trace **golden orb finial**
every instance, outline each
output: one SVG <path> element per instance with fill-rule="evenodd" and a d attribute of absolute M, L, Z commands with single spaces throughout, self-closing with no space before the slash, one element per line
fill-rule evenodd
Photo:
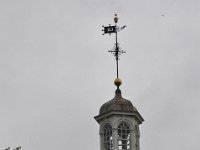
<path fill-rule="evenodd" d="M 122 84 L 122 80 L 120 78 L 116 78 L 114 81 L 114 84 L 118 87 Z"/>

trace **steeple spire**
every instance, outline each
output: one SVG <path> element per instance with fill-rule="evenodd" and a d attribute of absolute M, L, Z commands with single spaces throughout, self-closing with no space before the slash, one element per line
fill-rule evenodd
<path fill-rule="evenodd" d="M 103 26 L 103 30 L 101 31 L 104 31 L 103 35 L 106 34 L 112 35 L 110 34 L 115 33 L 115 45 L 111 50 L 107 51 L 110 52 L 115 56 L 116 62 L 116 78 L 114 82 L 117 87 L 117 89 L 119 89 L 119 85 L 120 86 L 122 82 L 120 78 L 119 77 L 119 58 L 121 54 L 125 53 L 125 51 L 123 51 L 119 45 L 117 35 L 118 35 L 117 33 L 126 27 L 125 25 L 122 27 L 117 26 L 118 21 L 119 19 L 117 15 L 118 14 L 115 14 L 114 19 L 115 26 L 114 24 L 114 26 L 108 25 L 110 26 Z"/>
<path fill-rule="evenodd" d="M 139 130 L 139 126 L 144 120 L 138 111 L 135 106 L 133 106 L 132 102 L 122 97 L 121 92 L 119 88 L 122 82 L 119 78 L 118 67 L 118 63 L 120 54 L 125 53 L 119 46 L 119 44 L 117 40 L 117 33 L 125 27 L 126 26 L 122 27 L 117 26 L 117 24 L 119 19 L 116 14 L 114 18 L 115 25 L 111 27 L 111 25 L 103 27 L 104 34 L 111 34 L 115 33 L 116 41 L 115 40 L 115 45 L 113 49 L 108 52 L 110 52 L 115 55 L 117 70 L 117 77 L 114 82 L 117 87 L 114 98 L 107 102 L 103 104 L 100 108 L 99 114 L 93 118 L 99 123 L 100 146 L 100 150 L 140 150 L 139 143 L 140 134 Z"/>

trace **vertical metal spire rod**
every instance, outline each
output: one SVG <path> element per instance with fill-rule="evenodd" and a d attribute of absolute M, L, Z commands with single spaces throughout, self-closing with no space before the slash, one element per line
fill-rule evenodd
<path fill-rule="evenodd" d="M 124 53 L 126 52 L 124 51 L 119 47 L 118 38 L 117 36 L 119 35 L 117 33 L 125 28 L 126 26 L 121 27 L 117 26 L 118 21 L 119 19 L 116 13 L 114 19 L 115 24 L 114 26 L 108 25 L 110 26 L 103 26 L 103 30 L 101 31 L 104 31 L 103 35 L 106 34 L 112 35 L 110 34 L 115 33 L 115 46 L 110 50 L 107 52 L 111 52 L 115 57 L 116 61 L 117 75 L 117 80 L 119 77 L 119 56 Z"/>
<path fill-rule="evenodd" d="M 119 55 L 119 50 L 117 38 L 117 23 L 119 19 L 117 16 L 117 15 L 116 13 L 114 18 L 115 26 L 115 31 L 116 39 L 115 52 L 116 61 L 117 69 L 117 79 L 119 76 L 119 72 L 118 69 L 119 71 L 118 67 L 119 69 L 118 65 Z"/>
<path fill-rule="evenodd" d="M 118 65 L 119 55 L 118 57 L 119 50 L 117 40 L 117 31 L 115 35 L 116 35 L 116 46 L 115 47 L 116 51 L 115 49 L 116 53 L 116 58 L 117 72 L 117 79 L 119 77 L 119 73 L 118 69 L 119 71 L 118 67 L 119 69 Z"/>

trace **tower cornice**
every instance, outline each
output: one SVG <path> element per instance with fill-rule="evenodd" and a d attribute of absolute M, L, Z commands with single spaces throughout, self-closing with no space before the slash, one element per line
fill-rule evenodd
<path fill-rule="evenodd" d="M 98 115 L 94 117 L 97 122 L 100 123 L 102 119 L 104 119 L 115 115 L 116 116 L 122 116 L 122 115 L 135 117 L 137 120 L 139 124 L 143 124 L 141 123 L 145 120 L 143 118 L 138 111 L 130 112 L 115 111 L 112 111 L 110 112 Z"/>

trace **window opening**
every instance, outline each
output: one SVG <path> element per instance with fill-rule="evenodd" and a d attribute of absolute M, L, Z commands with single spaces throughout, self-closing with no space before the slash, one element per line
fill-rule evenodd
<path fill-rule="evenodd" d="M 130 129 L 128 125 L 124 122 L 122 122 L 118 127 L 118 149 L 121 150 L 125 150 L 130 149 Z"/>
<path fill-rule="evenodd" d="M 112 133 L 112 129 L 111 125 L 107 123 L 104 128 L 103 132 L 104 138 L 104 144 L 105 150 L 112 150 L 113 148 L 113 142 Z"/>

